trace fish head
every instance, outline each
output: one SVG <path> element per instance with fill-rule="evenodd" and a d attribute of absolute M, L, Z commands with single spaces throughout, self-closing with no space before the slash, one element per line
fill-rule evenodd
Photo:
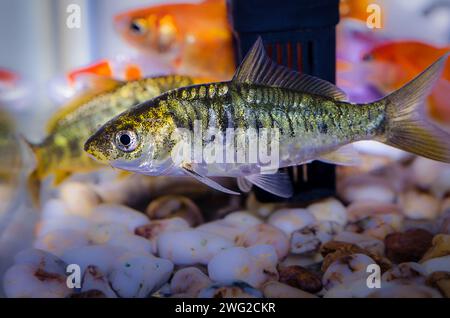
<path fill-rule="evenodd" d="M 168 54 L 174 55 L 178 50 L 178 40 L 179 31 L 174 17 L 170 14 L 166 14 L 157 7 L 141 10 L 137 10 L 130 12 L 117 15 L 114 19 L 114 24 L 116 29 L 119 33 L 128 43 L 141 50 L 159 54 L 164 54 L 164 58 Z"/>
<path fill-rule="evenodd" d="M 170 118 L 161 108 L 149 104 L 154 102 L 152 101 L 144 103 L 143 107 L 133 108 L 117 116 L 106 123 L 85 142 L 84 149 L 91 157 L 98 161 L 109 163 L 113 167 L 142 174 L 153 175 L 161 175 L 168 169 L 171 162 L 171 131 L 174 125 Z"/>

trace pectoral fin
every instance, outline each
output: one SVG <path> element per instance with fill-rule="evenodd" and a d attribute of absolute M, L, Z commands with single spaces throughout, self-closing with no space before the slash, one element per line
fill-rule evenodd
<path fill-rule="evenodd" d="M 317 160 L 332 164 L 341 165 L 357 165 L 361 163 L 361 159 L 358 153 L 353 146 L 354 145 L 349 144 L 340 148 L 335 151 L 320 156 Z"/>
<path fill-rule="evenodd" d="M 182 168 L 186 174 L 193 177 L 199 181 L 209 186 L 210 187 L 222 192 L 229 194 L 238 195 L 240 195 L 240 193 L 231 190 L 227 188 L 226 188 L 218 183 L 207 177 L 199 174 L 187 166 L 182 166 Z"/>
<path fill-rule="evenodd" d="M 247 181 L 257 186 L 266 191 L 276 195 L 285 198 L 290 198 L 293 194 L 293 190 L 291 181 L 288 174 L 279 172 L 275 174 L 257 174 L 244 177 Z"/>

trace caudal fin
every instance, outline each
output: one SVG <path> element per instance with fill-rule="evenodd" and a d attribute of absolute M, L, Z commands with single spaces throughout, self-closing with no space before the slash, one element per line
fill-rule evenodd
<path fill-rule="evenodd" d="M 388 124 L 384 142 L 389 145 L 424 157 L 443 162 L 450 163 L 450 134 L 439 128 L 428 119 L 425 110 L 425 101 L 439 78 L 445 65 L 446 60 L 449 54 L 447 53 L 410 82 L 385 98 L 387 109 Z"/>

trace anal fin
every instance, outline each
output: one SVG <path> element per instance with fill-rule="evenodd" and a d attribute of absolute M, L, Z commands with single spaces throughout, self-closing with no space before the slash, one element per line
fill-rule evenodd
<path fill-rule="evenodd" d="M 357 165 L 361 163 L 361 159 L 358 153 L 353 146 L 354 145 L 349 144 L 342 147 L 330 153 L 324 154 L 316 159 L 331 164 L 342 165 Z"/>

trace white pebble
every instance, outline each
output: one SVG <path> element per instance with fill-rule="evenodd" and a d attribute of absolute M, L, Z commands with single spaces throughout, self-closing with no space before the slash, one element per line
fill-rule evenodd
<path fill-rule="evenodd" d="M 263 223 L 261 219 L 247 212 L 243 211 L 238 211 L 228 214 L 223 220 L 231 225 L 234 225 L 238 227 L 247 228 L 249 228 L 259 224 Z"/>
<path fill-rule="evenodd" d="M 190 225 L 185 219 L 178 217 L 173 217 L 173 218 L 157 220 L 151 220 L 150 223 L 135 229 L 135 234 L 139 236 L 143 237 L 151 243 L 152 249 L 152 253 L 156 255 L 158 252 L 157 244 L 159 236 L 164 233 L 182 231 L 190 229 Z"/>
<path fill-rule="evenodd" d="M 197 227 L 196 230 L 199 231 L 222 237 L 230 241 L 235 241 L 241 234 L 245 232 L 246 228 L 236 226 L 236 225 L 225 221 L 225 220 L 221 219 L 221 220 L 212 221 L 212 222 L 205 223 Z"/>
<path fill-rule="evenodd" d="M 368 256 L 363 254 L 353 254 L 347 257 L 344 257 L 333 262 L 327 269 L 324 274 L 322 278 L 322 282 L 325 289 L 329 290 L 338 285 L 344 285 L 349 284 L 355 281 L 360 281 L 361 279 L 361 284 L 366 285 L 366 282 L 368 275 L 366 271 L 368 266 L 372 264 L 377 264 L 374 260 Z"/>
<path fill-rule="evenodd" d="M 319 221 L 332 221 L 342 225 L 345 225 L 347 222 L 347 211 L 343 204 L 339 201 L 333 198 L 329 198 L 310 205 L 306 209 Z"/>
<path fill-rule="evenodd" d="M 172 297 L 197 297 L 200 291 L 208 286 L 212 283 L 211 279 L 199 269 L 195 267 L 187 267 L 179 270 L 174 274 L 172 279 L 170 283 L 170 290 L 172 294 Z"/>
<path fill-rule="evenodd" d="M 435 182 L 439 175 L 443 169 L 442 169 L 445 164 L 432 160 L 422 157 L 416 157 L 410 167 L 410 177 L 412 181 L 422 189 L 429 189 Z"/>
<path fill-rule="evenodd" d="M 415 283 L 424 284 L 427 276 L 424 268 L 421 264 L 413 262 L 407 262 L 396 265 L 387 271 L 382 275 L 381 280 L 387 282 L 396 280 L 403 281 L 409 283 Z"/>
<path fill-rule="evenodd" d="M 122 234 L 115 236 L 111 237 L 105 244 L 117 247 L 122 248 L 128 251 L 131 251 L 142 254 L 152 254 L 152 245 L 151 241 L 139 236 L 131 234 Z"/>
<path fill-rule="evenodd" d="M 343 181 L 341 185 L 338 187 L 341 197 L 347 202 L 371 202 L 391 203 L 396 201 L 396 192 L 392 185 L 387 181 L 380 177 L 366 176 L 357 176 L 353 177 L 350 177 Z"/>
<path fill-rule="evenodd" d="M 79 182 L 69 182 L 62 184 L 60 190 L 60 196 L 72 214 L 84 217 L 89 217 L 91 214 L 93 209 L 101 202 L 99 197 L 96 193 L 93 187 L 88 184 Z"/>
<path fill-rule="evenodd" d="M 213 256 L 225 249 L 233 246 L 232 242 L 220 236 L 197 230 L 185 230 L 187 231 L 169 232 L 161 234 L 158 238 L 158 253 L 160 257 L 171 260 L 174 264 L 182 265 L 207 264 Z"/>
<path fill-rule="evenodd" d="M 102 292 L 106 297 L 111 298 L 117 298 L 116 294 L 111 288 L 108 280 L 106 276 L 95 266 L 88 266 L 84 274 L 82 281 L 81 292 L 86 292 L 90 290 L 98 290 Z"/>
<path fill-rule="evenodd" d="M 54 231 L 59 230 L 72 230 L 77 231 L 83 233 L 87 233 L 90 227 L 89 219 L 84 218 L 76 216 L 60 216 L 58 217 L 42 219 L 42 221 L 37 224 L 37 236 L 43 236 Z"/>
<path fill-rule="evenodd" d="M 291 237 L 290 244 L 290 249 L 291 253 L 296 254 L 305 254 L 316 253 L 319 249 L 322 244 L 327 242 L 331 240 L 333 236 L 324 231 L 321 230 L 318 225 L 311 225 L 293 232 Z"/>
<path fill-rule="evenodd" d="M 351 243 L 355 244 L 364 249 L 378 255 L 383 255 L 385 249 L 384 242 L 380 240 L 366 235 L 345 231 L 338 233 L 334 238 L 334 240 L 344 242 Z"/>
<path fill-rule="evenodd" d="M 128 227 L 129 230 L 133 232 L 136 227 L 149 223 L 148 217 L 144 214 L 140 212 L 125 206 L 113 204 L 100 204 L 93 210 L 92 215 L 92 219 L 97 223 L 113 223 L 122 224 Z"/>
<path fill-rule="evenodd" d="M 273 246 L 275 249 L 279 259 L 282 259 L 286 257 L 289 251 L 289 239 L 286 234 L 277 228 L 271 225 L 267 224 L 260 224 L 249 228 L 235 240 L 237 246 L 249 247 L 256 245 L 265 245 L 265 244 Z"/>
<path fill-rule="evenodd" d="M 38 267 L 27 264 L 16 264 L 9 268 L 4 275 L 3 280 L 3 287 L 6 296 L 12 298 L 64 298 L 73 292 L 66 286 L 66 277 L 60 274 L 41 271 Z"/>
<path fill-rule="evenodd" d="M 412 219 L 425 219 L 432 220 L 436 218 L 439 214 L 440 206 L 440 201 L 431 195 L 430 194 L 412 190 L 409 191 L 401 194 L 399 200 L 401 205 L 402 205 L 405 216 Z"/>
<path fill-rule="evenodd" d="M 445 195 L 445 194 L 450 192 L 450 165 L 441 163 L 441 167 L 442 167 L 439 171 L 439 173 L 438 177 L 432 185 L 431 190 L 431 191 L 436 197 L 441 198 Z"/>
<path fill-rule="evenodd" d="M 108 223 L 106 224 L 96 224 L 92 225 L 87 234 L 88 239 L 94 244 L 103 244 L 105 243 L 114 237 L 126 234 L 133 234 L 125 225 L 114 223 Z"/>
<path fill-rule="evenodd" d="M 126 252 L 124 249 L 119 247 L 103 244 L 101 245 L 93 245 L 76 248 L 69 250 L 65 251 L 61 257 L 67 264 L 75 264 L 79 265 L 83 273 L 89 265 L 97 266 L 102 273 L 108 274 L 111 270 L 119 256 Z"/>
<path fill-rule="evenodd" d="M 37 249 L 31 248 L 22 251 L 16 254 L 14 258 L 14 264 L 30 265 L 36 267 L 41 267 L 44 271 L 52 273 L 57 273 L 61 275 L 65 275 L 66 264 L 61 259 L 54 255 L 48 252 Z"/>
<path fill-rule="evenodd" d="M 268 223 L 280 229 L 289 236 L 296 230 L 300 229 L 311 224 L 315 223 L 316 220 L 314 216 L 304 209 L 282 209 L 273 213 L 268 219 Z"/>
<path fill-rule="evenodd" d="M 428 275 L 432 274 L 434 272 L 442 271 L 446 272 L 450 271 L 450 255 L 449 255 L 441 257 L 433 258 L 421 263 L 425 271 Z"/>
<path fill-rule="evenodd" d="M 115 290 L 120 297 L 136 297 L 141 298 L 149 296 L 165 283 L 167 282 L 173 270 L 173 263 L 167 260 L 155 257 L 151 255 L 144 255 L 126 254 L 121 256 L 114 266 L 110 275 L 109 276 L 112 288 Z"/>
<path fill-rule="evenodd" d="M 58 256 L 64 253 L 64 251 L 70 249 L 89 245 L 89 242 L 84 232 L 81 232 L 77 230 L 63 229 L 51 231 L 37 238 L 33 245 L 35 248 L 50 252 Z"/>
<path fill-rule="evenodd" d="M 367 286 L 367 281 L 362 277 L 358 276 L 355 280 L 351 280 L 346 282 L 342 284 L 337 284 L 335 285 L 324 293 L 324 298 L 366 298 L 369 294 L 373 292 L 374 289 Z M 365 274 L 368 275 L 370 274 Z"/>
<path fill-rule="evenodd" d="M 235 281 L 243 281 L 257 288 L 269 280 L 278 279 L 278 273 L 276 269 L 276 265 L 278 260 L 275 250 L 271 245 L 259 245 L 248 248 L 238 247 L 230 248 L 219 253 L 208 263 L 208 272 L 210 277 L 213 281 L 225 284 L 229 284 Z"/>

